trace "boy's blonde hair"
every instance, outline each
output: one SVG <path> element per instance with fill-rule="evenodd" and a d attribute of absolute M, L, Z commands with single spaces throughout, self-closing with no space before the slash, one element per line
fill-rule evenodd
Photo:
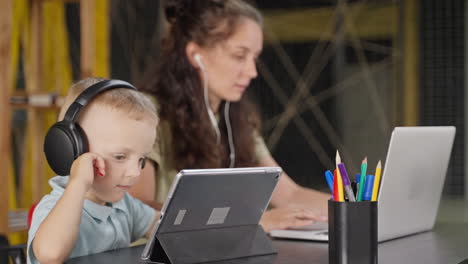
<path fill-rule="evenodd" d="M 147 96 L 142 93 L 132 89 L 122 88 L 115 88 L 99 94 L 95 97 L 81 110 L 80 115 L 81 117 L 86 112 L 89 105 L 96 104 L 104 105 L 117 110 L 136 120 L 146 119 L 150 119 L 157 123 L 158 119 L 155 106 Z M 95 84 L 107 80 L 103 78 L 88 78 L 77 82 L 71 86 L 60 110 L 59 116 L 59 120 L 63 120 L 66 112 L 75 99 L 85 90 Z"/>

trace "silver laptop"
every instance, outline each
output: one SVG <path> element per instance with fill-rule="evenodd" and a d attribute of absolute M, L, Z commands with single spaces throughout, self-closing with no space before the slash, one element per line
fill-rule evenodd
<path fill-rule="evenodd" d="M 378 240 L 383 241 L 429 230 L 434 227 L 453 144 L 456 130 L 453 126 L 440 127 L 396 127 L 392 134 L 383 172 L 378 199 Z M 300 230 L 273 230 L 269 233 L 272 237 L 323 241 L 328 241 L 327 230 L 313 225 Z"/>
<path fill-rule="evenodd" d="M 158 236 L 163 236 L 167 234 L 188 231 L 202 231 L 207 233 L 209 229 L 244 226 L 256 226 L 267 207 L 282 171 L 280 167 L 257 167 L 255 168 L 215 169 L 183 170 L 178 173 L 161 211 L 161 216 L 151 235 L 141 256 L 142 260 L 149 260 L 154 245 Z"/>

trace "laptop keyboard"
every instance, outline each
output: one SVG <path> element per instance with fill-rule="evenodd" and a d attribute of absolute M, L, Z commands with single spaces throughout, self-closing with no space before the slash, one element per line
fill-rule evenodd
<path fill-rule="evenodd" d="M 328 230 L 320 232 L 318 232 L 317 235 L 321 235 L 328 236 Z"/>

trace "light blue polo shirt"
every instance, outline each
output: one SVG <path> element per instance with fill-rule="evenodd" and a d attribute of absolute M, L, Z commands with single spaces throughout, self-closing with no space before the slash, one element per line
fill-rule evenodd
<path fill-rule="evenodd" d="M 134 198 L 127 193 L 120 201 L 111 205 L 100 205 L 88 200 L 84 200 L 84 205 L 78 237 L 74 248 L 71 253 L 70 258 L 97 253 L 118 248 L 127 247 L 133 242 L 144 236 L 149 230 L 156 216 L 155 210 Z M 53 189 L 50 194 L 43 197 L 34 210 L 31 226 L 28 233 L 27 258 L 27 263 L 39 263 L 34 254 L 32 247 L 32 242 L 39 226 L 49 213 L 63 194 L 65 186 L 67 185 L 69 177 L 57 176 L 49 180 L 50 185 Z"/>

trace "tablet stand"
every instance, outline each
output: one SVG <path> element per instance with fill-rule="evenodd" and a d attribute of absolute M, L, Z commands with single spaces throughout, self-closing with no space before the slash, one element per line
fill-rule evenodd
<path fill-rule="evenodd" d="M 227 227 L 188 231 L 184 231 L 161 233 L 157 234 L 150 259 L 151 262 L 155 262 L 171 264 L 187 264 L 217 261 L 246 257 L 263 255 L 276 254 L 276 250 L 273 247 L 271 241 L 263 230 L 260 225 L 246 225 L 242 226 Z"/>

